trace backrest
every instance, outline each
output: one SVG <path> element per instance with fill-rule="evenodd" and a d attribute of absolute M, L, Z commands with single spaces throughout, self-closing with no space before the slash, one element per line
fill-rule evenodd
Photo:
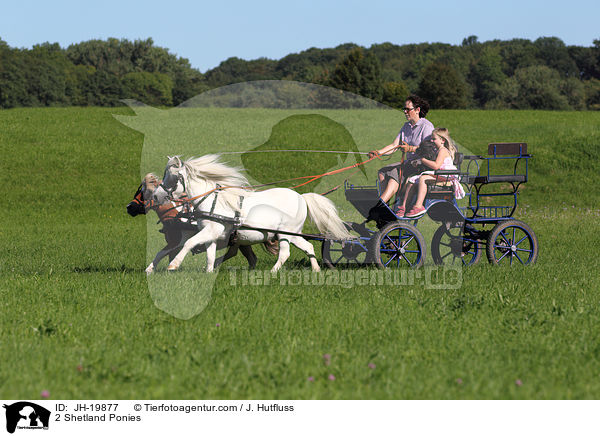
<path fill-rule="evenodd" d="M 527 143 L 517 142 L 519 143 L 490 143 L 488 146 L 488 154 L 493 156 L 500 155 L 514 155 L 518 156 L 527 154 Z"/>
<path fill-rule="evenodd" d="M 461 168 L 462 163 L 464 159 L 464 154 L 462 153 L 456 152 L 454 158 L 454 162 L 453 162 L 457 169 L 460 170 Z"/>

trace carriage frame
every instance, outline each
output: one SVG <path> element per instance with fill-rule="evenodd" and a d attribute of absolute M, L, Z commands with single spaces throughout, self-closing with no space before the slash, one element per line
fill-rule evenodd
<path fill-rule="evenodd" d="M 455 154 L 455 170 L 435 170 L 437 179 L 429 183 L 424 205 L 427 212 L 418 218 L 398 217 L 389 206 L 385 206 L 384 213 L 379 216 L 376 230 L 369 229 L 364 223 L 347 222 L 347 229 L 358 237 L 350 241 L 323 240 L 322 247 L 323 262 L 331 268 L 343 264 L 374 264 L 381 268 L 406 266 L 416 268 L 424 264 L 427 254 L 426 244 L 422 233 L 417 227 L 420 219 L 426 215 L 439 224 L 431 240 L 431 254 L 435 265 L 456 264 L 467 266 L 477 264 L 485 251 L 489 262 L 495 265 L 510 264 L 532 264 L 537 260 L 539 249 L 537 237 L 529 225 L 513 217 L 518 205 L 518 193 L 520 186 L 528 181 L 529 160 L 532 156 L 527 153 L 527 144 L 523 142 L 511 143 L 489 143 L 487 156 Z M 345 198 L 367 219 L 369 211 L 379 200 L 380 186 L 358 186 L 345 181 Z M 466 205 L 459 205 L 449 180 L 456 176 L 465 189 Z M 505 198 L 507 204 L 495 204 Z"/>

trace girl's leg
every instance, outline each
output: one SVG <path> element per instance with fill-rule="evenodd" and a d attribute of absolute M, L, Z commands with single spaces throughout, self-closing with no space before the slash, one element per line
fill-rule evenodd
<path fill-rule="evenodd" d="M 402 202 L 400 206 L 400 207 L 405 208 L 406 208 L 406 204 L 409 197 L 410 196 L 414 193 L 414 190 L 416 185 L 412 183 L 407 183 L 405 188 L 404 190 L 404 194 Z"/>
<path fill-rule="evenodd" d="M 422 175 L 419 179 L 417 199 L 415 205 L 412 207 L 417 208 L 421 208 L 423 207 L 423 203 L 427 192 L 427 188 L 426 181 L 429 180 L 433 180 L 434 178 L 433 176 L 427 175 Z"/>

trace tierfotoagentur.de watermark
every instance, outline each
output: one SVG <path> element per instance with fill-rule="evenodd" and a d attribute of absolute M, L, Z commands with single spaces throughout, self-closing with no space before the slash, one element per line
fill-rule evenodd
<path fill-rule="evenodd" d="M 339 286 L 348 289 L 357 286 L 384 286 L 405 287 L 422 286 L 426 289 L 445 290 L 459 289 L 462 285 L 462 266 L 433 266 L 419 269 L 358 270 L 327 270 L 319 272 L 315 272 L 308 270 L 284 270 L 272 274 L 270 270 L 249 270 L 239 267 L 229 267 L 229 285 L 234 286 L 293 286 L 314 287 Z"/>

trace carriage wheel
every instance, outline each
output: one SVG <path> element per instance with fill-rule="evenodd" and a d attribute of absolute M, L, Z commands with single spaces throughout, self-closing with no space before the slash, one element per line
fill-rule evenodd
<path fill-rule="evenodd" d="M 487 245 L 487 255 L 489 262 L 496 265 L 503 264 L 522 264 L 527 265 L 535 262 L 538 255 L 538 241 L 536 236 L 532 229 L 525 223 L 517 220 L 509 220 L 497 224 L 492 230 L 488 238 Z"/>
<path fill-rule="evenodd" d="M 342 242 L 333 240 L 326 240 L 322 242 L 321 252 L 324 265 L 330 268 L 334 268 L 340 265 L 363 265 L 372 263 L 368 248 L 372 232 L 356 223 L 344 223 L 351 234 L 357 236 L 357 239 Z"/>
<path fill-rule="evenodd" d="M 380 268 L 405 266 L 417 268 L 423 265 L 426 255 L 425 241 L 420 231 L 414 226 L 410 224 L 401 222 L 393 222 L 384 226 L 379 232 L 375 234 L 372 240 L 371 250 L 375 264 Z"/>
<path fill-rule="evenodd" d="M 454 227 L 447 229 L 444 223 L 436 231 L 432 238 L 431 247 L 432 257 L 435 264 L 440 265 L 444 264 L 470 266 L 476 264 L 480 259 L 483 252 L 483 244 L 477 240 L 476 236 L 469 230 L 464 229 L 464 226 Z"/>

